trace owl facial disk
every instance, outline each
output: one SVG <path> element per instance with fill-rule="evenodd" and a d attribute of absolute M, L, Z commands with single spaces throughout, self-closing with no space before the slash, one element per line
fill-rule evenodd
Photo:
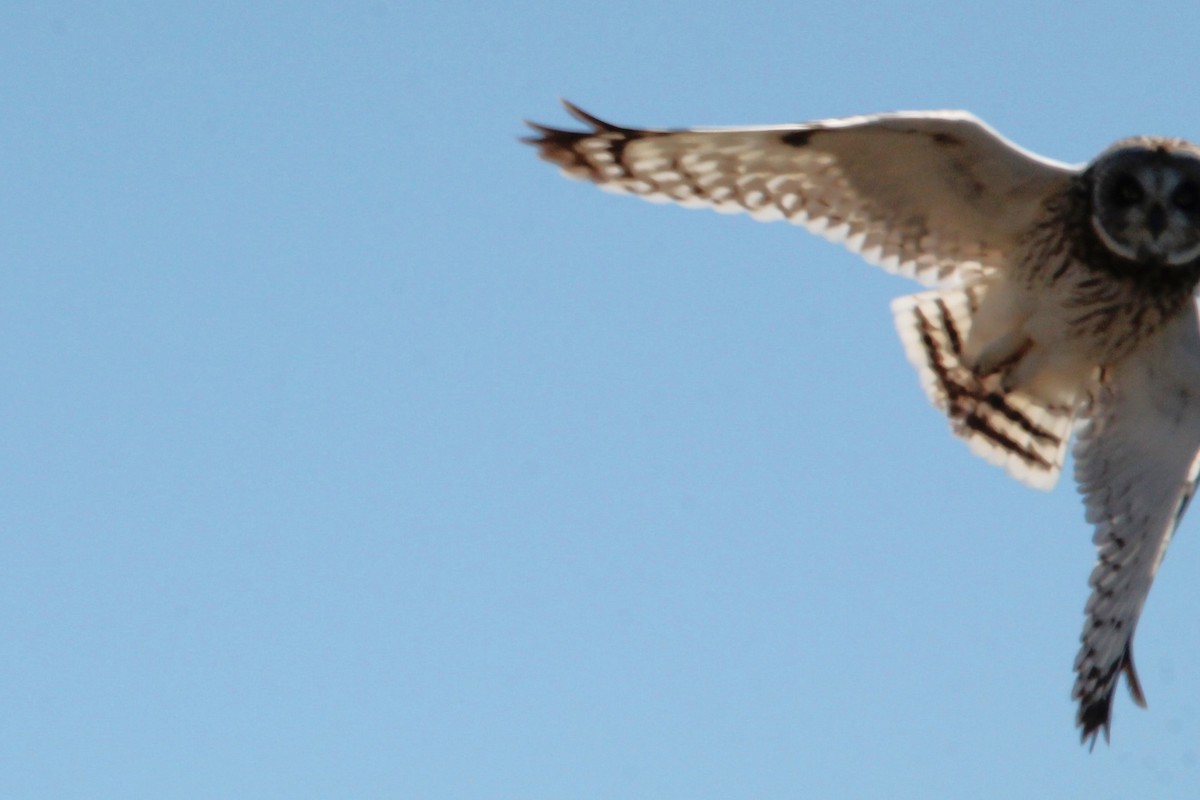
<path fill-rule="evenodd" d="M 1187 264 L 1200 257 L 1200 159 L 1191 154 L 1165 152 L 1161 149 L 1130 147 L 1107 154 L 1098 161 L 1092 200 L 1093 207 L 1092 226 L 1105 245 L 1116 254 L 1133 261 L 1174 265 Z"/>

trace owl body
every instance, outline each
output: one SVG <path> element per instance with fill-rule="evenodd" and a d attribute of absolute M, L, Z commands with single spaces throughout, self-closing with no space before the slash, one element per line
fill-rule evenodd
<path fill-rule="evenodd" d="M 1024 390 L 1055 406 L 1079 402 L 1098 370 L 1119 363 L 1190 305 L 1200 275 L 1200 260 L 1177 266 L 1164 266 L 1121 259 L 1103 251 L 1103 245 L 1082 216 L 1083 179 L 1077 179 L 1061 194 L 1049 198 L 1025 235 L 1016 242 L 1007 269 L 993 270 L 974 279 L 979 285 L 971 336 L 964 346 L 964 358 L 978 376 L 997 373 L 1006 390 Z"/>
<path fill-rule="evenodd" d="M 574 131 L 531 124 L 539 135 L 527 140 L 568 176 L 653 201 L 792 222 L 844 245 L 885 269 L 919 280 L 928 290 L 894 300 L 892 309 L 902 344 L 928 396 L 971 450 L 1036 489 L 1053 488 L 1074 438 L 1075 473 L 1097 549 L 1075 670 L 1076 721 L 1085 741 L 1109 732 L 1115 687 L 1123 675 L 1136 703 L 1145 704 L 1131 655 L 1134 630 L 1160 561 L 1195 488 L 1200 467 L 1200 319 L 1193 293 L 1200 278 L 1200 148 L 1182 140 L 1143 136 L 1119 141 L 1086 166 L 1066 165 L 1024 151 L 966 112 L 905 112 L 772 127 L 663 130 L 614 126 L 566 104 L 587 129 Z"/>
<path fill-rule="evenodd" d="M 1047 200 L 1044 213 L 1014 250 L 1010 275 L 1041 309 L 1028 324 L 1036 335 L 1079 353 L 1081 359 L 1099 367 L 1115 364 L 1161 328 L 1163 322 L 1182 312 L 1190 301 L 1200 275 L 1200 258 L 1181 265 L 1132 260 L 1110 252 L 1084 214 L 1089 209 L 1085 177 L 1074 179 L 1066 191 Z"/>

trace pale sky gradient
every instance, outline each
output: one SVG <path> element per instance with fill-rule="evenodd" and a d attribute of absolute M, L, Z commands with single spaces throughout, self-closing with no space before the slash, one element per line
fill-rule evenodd
<path fill-rule="evenodd" d="M 1200 137 L 1200 20 L 1194 3 L 731 2 L 6 3 L 0 21 L 0 798 L 384 798 L 512 800 L 733 800 L 737 798 L 1194 798 L 1200 785 L 1200 519 L 1193 508 L 1165 562 L 1138 631 L 1137 654 L 1149 711 L 1118 695 L 1112 746 L 1079 747 L 1069 692 L 1094 549 L 1071 483 L 1047 495 L 1024 488 L 969 453 L 927 402 L 893 332 L 888 301 L 915 288 L 794 227 L 649 205 L 563 180 L 518 142 L 522 118 L 566 124 L 559 95 L 618 123 L 652 126 L 763 124 L 900 109 L 969 108 L 1021 145 L 1059 160 L 1084 161 L 1128 133 Z"/>

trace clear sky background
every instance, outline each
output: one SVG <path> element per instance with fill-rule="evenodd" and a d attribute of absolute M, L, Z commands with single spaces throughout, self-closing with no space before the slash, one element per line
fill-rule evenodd
<path fill-rule="evenodd" d="M 1200 520 L 1193 509 L 1161 570 L 1137 636 L 1137 657 L 1151 708 L 1138 711 L 1120 689 L 1112 746 L 1079 747 L 1069 693 L 1093 550 L 1074 487 L 1038 494 L 971 455 L 924 398 L 891 327 L 889 299 L 917 289 L 794 227 L 640 203 L 562 179 L 518 142 L 521 117 L 566 124 L 559 95 L 622 124 L 658 126 L 762 124 L 901 109 L 968 108 L 1030 150 L 1083 162 L 1124 134 L 1160 133 L 1200 139 L 1200 14 L 1193 3 L 732 2 L 350 2 L 6 3 L 0 15 L 0 798 L 461 798 L 539 800 L 795 798 L 1194 798 L 1200 790 Z"/>

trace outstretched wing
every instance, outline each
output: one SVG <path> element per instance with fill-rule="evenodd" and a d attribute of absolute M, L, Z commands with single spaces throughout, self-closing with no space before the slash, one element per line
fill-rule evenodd
<path fill-rule="evenodd" d="M 1114 689 L 1122 672 L 1126 675 L 1132 696 L 1139 705 L 1146 704 L 1134 670 L 1131 645 L 1136 624 L 1161 559 L 1194 490 L 1200 465 L 1200 344 L 1197 311 L 1194 306 L 1167 327 L 1145 350 L 1137 351 L 1106 373 L 1083 416 L 1086 420 L 1075 447 L 1076 477 L 1084 494 L 1088 521 L 1096 524 L 1094 539 L 1100 558 L 1088 581 L 1093 590 L 1085 609 L 1087 617 L 1075 666 L 1077 676 L 1072 696 L 1080 702 L 1077 718 L 1084 739 L 1095 740 L 1101 728 L 1108 737 Z"/>
<path fill-rule="evenodd" d="M 747 212 L 761 220 L 786 219 L 843 244 L 869 261 L 932 286 L 957 284 L 984 270 L 1004 268 L 1006 254 L 1049 194 L 1061 187 L 1079 169 L 1038 157 L 1012 144 L 975 117 L 962 111 L 914 112 L 846 118 L 779 127 L 660 130 L 618 127 L 564 103 L 568 111 L 591 129 L 584 131 L 566 131 L 528 122 L 540 135 L 524 140 L 536 146 L 542 158 L 561 167 L 565 176 L 592 181 L 605 189 L 689 207 L 705 207 L 728 213 Z"/>

